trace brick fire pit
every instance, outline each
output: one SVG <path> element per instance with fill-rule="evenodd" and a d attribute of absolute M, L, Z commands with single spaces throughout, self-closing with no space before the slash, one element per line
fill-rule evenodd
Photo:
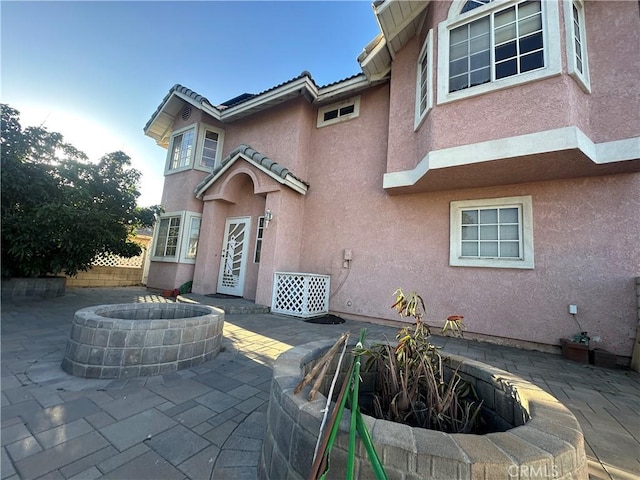
<path fill-rule="evenodd" d="M 91 378 L 114 378 L 157 375 L 169 373 L 200 364 L 213 358 L 220 350 L 224 317 L 224 311 L 209 306 L 174 303 L 134 303 L 130 304 L 102 305 L 85 308 L 76 312 L 62 364 L 63 370 L 75 376 Z"/>

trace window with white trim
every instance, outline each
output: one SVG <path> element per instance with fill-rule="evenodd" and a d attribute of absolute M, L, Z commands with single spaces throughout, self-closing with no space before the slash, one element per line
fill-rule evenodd
<path fill-rule="evenodd" d="M 179 130 L 172 135 L 169 151 L 169 170 L 175 170 L 190 166 L 192 162 L 192 156 L 194 147 L 195 131 L 195 125 L 184 129 Z"/>
<path fill-rule="evenodd" d="M 254 263 L 260 263 L 261 251 L 263 237 L 264 231 L 264 220 L 265 220 L 264 216 L 258 216 L 258 222 L 256 234 L 256 238 L 254 254 Z"/>
<path fill-rule="evenodd" d="M 450 213 L 451 242 L 450 247 L 450 266 L 463 266 L 534 269 L 533 248 L 532 203 L 530 196 L 502 198 L 451 202 Z"/>
<path fill-rule="evenodd" d="M 185 244 L 185 248 L 184 259 L 188 261 L 195 261 L 197 253 L 198 244 L 201 224 L 201 216 L 192 215 L 188 216 L 188 220 L 187 225 L 188 225 L 187 238 Z"/>
<path fill-rule="evenodd" d="M 546 2 L 538 0 L 512 1 L 488 1 L 473 0 L 465 2 L 454 2 L 447 20 L 438 26 L 438 102 L 442 103 L 547 77 L 561 72 L 561 58 L 559 48 L 559 12 L 557 2 Z"/>
<path fill-rule="evenodd" d="M 433 30 L 430 30 L 428 33 L 418 58 L 417 68 L 416 95 L 415 128 L 417 129 L 428 112 L 432 107 L 433 103 L 432 82 L 433 64 L 431 48 L 433 41 Z"/>
<path fill-rule="evenodd" d="M 582 1 L 575 0 L 568 2 L 564 2 L 565 27 L 567 34 L 566 42 L 567 48 L 567 57 L 568 73 L 574 78 L 584 91 L 590 93 L 590 83 L 585 28 L 585 24 L 584 5 Z"/>
<path fill-rule="evenodd" d="M 154 252 L 153 257 L 160 259 L 172 260 L 177 258 L 178 246 L 180 235 L 180 228 L 182 217 L 181 215 L 162 216 L 159 220 L 156 229 Z"/>
<path fill-rule="evenodd" d="M 222 150 L 222 146 L 224 135 L 224 131 L 220 129 L 207 125 L 201 125 L 200 127 L 198 143 L 198 152 L 199 150 L 197 166 L 202 169 L 211 170 L 220 163 Z"/>
<path fill-rule="evenodd" d="M 356 118 L 359 116 L 360 96 L 340 102 L 318 108 L 317 127 L 318 128 L 326 126 Z"/>

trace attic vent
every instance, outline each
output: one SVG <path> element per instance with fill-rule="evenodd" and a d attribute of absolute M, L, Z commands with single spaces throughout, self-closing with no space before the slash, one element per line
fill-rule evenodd
<path fill-rule="evenodd" d="M 187 120 L 190 116 L 192 111 L 192 107 L 190 105 L 186 105 L 183 109 L 181 113 L 181 116 L 182 120 Z"/>

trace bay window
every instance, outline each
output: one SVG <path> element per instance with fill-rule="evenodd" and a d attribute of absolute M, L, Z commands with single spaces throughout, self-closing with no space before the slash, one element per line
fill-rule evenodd
<path fill-rule="evenodd" d="M 195 127 L 190 127 L 173 134 L 170 149 L 170 164 L 169 169 L 174 170 L 189 166 L 191 163 L 194 144 Z"/>
<path fill-rule="evenodd" d="M 156 235 L 154 251 L 154 257 L 157 257 L 165 259 L 171 259 L 176 258 L 180 231 L 181 215 L 161 217 L 156 229 Z"/>
<path fill-rule="evenodd" d="M 438 102 L 446 102 L 550 76 L 561 72 L 561 62 L 559 48 L 559 15 L 557 2 L 545 2 L 538 0 L 499 2 L 473 0 L 465 2 L 454 2 L 447 21 L 441 23 L 438 29 L 440 54 L 438 58 Z"/>

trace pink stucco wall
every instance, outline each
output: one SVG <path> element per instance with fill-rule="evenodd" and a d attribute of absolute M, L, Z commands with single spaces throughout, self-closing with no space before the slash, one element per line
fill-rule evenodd
<path fill-rule="evenodd" d="M 190 194 L 201 175 L 195 172 L 166 176 L 164 199 L 173 209 L 199 211 L 197 205 L 204 205 L 197 265 L 153 264 L 149 275 L 165 283 L 192 274 L 196 293 L 215 292 L 225 219 L 231 216 L 252 216 L 252 252 L 257 217 L 269 208 L 275 217 L 264 234 L 261 263 L 250 265 L 246 279 L 244 296 L 269 305 L 274 271 L 299 271 L 331 275 L 331 310 L 339 314 L 375 319 L 398 320 L 390 308 L 394 289 L 417 290 L 427 302 L 427 321 L 438 326 L 449 314 L 463 314 L 470 332 L 552 345 L 579 330 L 567 310 L 568 303 L 578 304 L 578 321 L 591 336 L 601 336 L 601 346 L 620 355 L 630 356 L 637 322 L 633 279 L 640 274 L 640 222 L 634 221 L 640 208 L 640 173 L 631 173 L 478 188 L 468 177 L 463 180 L 472 187 L 391 196 L 381 187 L 384 173 L 414 168 L 428 151 L 575 125 L 597 143 L 639 135 L 638 87 L 640 64 L 631 45 L 638 46 L 638 2 L 587 2 L 587 28 L 593 94 L 585 94 L 566 72 L 566 57 L 562 74 L 532 83 L 435 106 L 418 130 L 414 131 L 416 59 L 429 26 L 434 28 L 447 16 L 448 2 L 432 2 L 425 29 L 394 57 L 391 82 L 362 91 L 359 118 L 316 129 L 317 107 L 300 98 L 225 125 L 224 155 L 243 142 L 283 165 L 311 185 L 305 196 L 279 183 L 240 159 L 205 193 L 204 204 Z M 530 270 L 449 266 L 451 201 L 531 195 L 533 204 L 535 268 Z M 548 154 L 552 161 L 574 162 L 576 152 Z M 344 265 L 344 250 L 351 250 L 353 260 Z M 465 171 L 477 173 L 482 164 Z M 488 167 L 478 177 L 494 172 Z M 560 45 L 564 52 L 564 25 Z"/>
<path fill-rule="evenodd" d="M 284 104 L 270 109 L 233 123 L 230 129 L 228 125 L 225 137 L 224 156 L 231 150 L 241 144 L 248 144 L 253 148 L 278 163 L 284 165 L 300 178 L 304 178 L 306 174 L 307 163 L 304 154 L 311 130 L 310 126 L 314 108 L 305 100 L 299 98 Z"/>
<path fill-rule="evenodd" d="M 588 1 L 585 8 L 590 71 L 591 75 L 592 93 L 589 97 L 590 112 L 589 119 L 589 134 L 595 142 L 602 142 L 628 138 L 640 135 L 640 90 L 639 86 L 640 72 L 640 3 L 633 1 L 620 1 L 614 2 Z"/>
<path fill-rule="evenodd" d="M 308 198 L 307 219 L 323 211 L 332 216 L 321 221 L 305 221 L 305 237 L 314 240 L 304 243 L 301 270 L 332 275 L 333 294 L 330 308 L 339 313 L 397 320 L 391 308 L 393 290 L 399 287 L 420 292 L 428 305 L 427 321 L 438 326 L 450 314 L 464 314 L 470 331 L 482 334 L 556 345 L 559 338 L 577 333 L 577 327 L 567 312 L 568 303 L 578 303 L 580 324 L 592 335 L 603 337 L 601 346 L 622 355 L 630 355 L 636 328 L 633 278 L 639 273 L 640 257 L 637 241 L 640 236 L 640 223 L 627 221 L 640 209 L 640 176 L 635 174 L 520 185 L 506 187 L 389 197 L 380 192 L 379 183 L 373 180 L 382 168 L 382 160 L 366 164 L 350 163 L 342 179 L 365 178 L 369 170 L 371 181 L 359 181 L 356 188 L 339 184 L 334 191 Z M 535 270 L 522 270 L 449 267 L 449 203 L 454 200 L 503 197 L 514 195 L 533 196 Z M 351 249 L 354 257 L 349 270 L 343 267 L 343 249 Z M 346 164 L 346 158 L 326 155 L 327 167 Z"/>
<path fill-rule="evenodd" d="M 640 135 L 640 94 L 638 90 L 638 79 L 640 75 L 640 57 L 637 53 L 640 42 L 637 2 L 591 2 L 586 2 L 586 29 L 592 92 L 586 94 L 567 73 L 564 11 L 560 1 L 560 45 L 549 46 L 561 50 L 563 74 L 530 83 L 438 105 L 435 98 L 438 80 L 437 69 L 438 48 L 437 43 L 438 24 L 446 19 L 451 2 L 435 2 L 419 35 L 414 37 L 394 58 L 391 71 L 388 172 L 411 170 L 430 151 L 577 125 L 595 143 L 629 138 Z M 427 33 L 432 28 L 434 32 L 433 64 L 434 106 L 418 130 L 414 132 L 414 120 L 417 59 Z M 505 105 L 517 107 L 505 113 Z"/>

